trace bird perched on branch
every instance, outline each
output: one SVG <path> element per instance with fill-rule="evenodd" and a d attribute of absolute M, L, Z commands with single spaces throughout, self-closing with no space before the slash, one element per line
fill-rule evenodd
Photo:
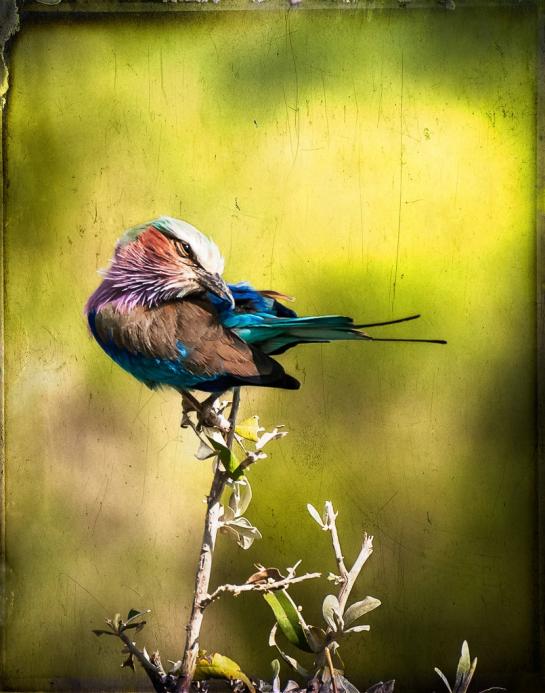
<path fill-rule="evenodd" d="M 361 329 L 415 319 L 418 315 L 380 323 L 356 325 L 351 318 L 335 315 L 312 317 L 299 317 L 281 302 L 290 298 L 274 291 L 258 291 L 246 282 L 227 285 L 222 277 L 224 261 L 216 244 L 191 225 L 183 221 L 164 216 L 130 229 L 119 239 L 109 268 L 103 272 L 103 281 L 88 300 L 85 310 L 91 332 L 101 347 L 115 362 L 149 387 L 170 386 L 190 397 L 188 391 L 196 390 L 213 393 L 211 399 L 231 387 L 245 385 L 297 389 L 301 383 L 285 372 L 278 361 L 272 358 L 301 343 L 320 343 L 341 340 L 429 342 L 445 343 L 439 340 L 373 338 Z"/>

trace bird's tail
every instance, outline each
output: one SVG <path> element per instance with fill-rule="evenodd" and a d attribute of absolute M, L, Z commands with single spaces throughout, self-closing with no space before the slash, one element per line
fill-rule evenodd
<path fill-rule="evenodd" d="M 440 344 L 447 344 L 446 340 L 438 339 L 424 339 L 402 338 L 381 338 L 370 336 L 365 333 L 361 333 L 363 337 L 372 341 L 391 342 L 414 342 Z M 413 320 L 420 318 L 420 313 L 402 318 L 388 321 L 373 323 L 354 325 L 358 330 L 371 327 L 385 326 Z"/>
<path fill-rule="evenodd" d="M 260 347 L 270 355 L 280 354 L 299 343 L 322 343 L 343 340 L 355 340 L 432 343 L 437 344 L 446 344 L 445 340 L 433 339 L 401 338 L 393 338 L 373 337 L 362 330 L 367 328 L 383 326 L 414 320 L 421 316 L 414 315 L 398 319 L 380 322 L 360 324 L 355 324 L 351 318 L 333 315 L 327 316 L 293 318 L 284 320 L 275 320 L 273 324 L 261 327 L 261 332 L 273 328 L 268 339 L 261 333 Z"/>

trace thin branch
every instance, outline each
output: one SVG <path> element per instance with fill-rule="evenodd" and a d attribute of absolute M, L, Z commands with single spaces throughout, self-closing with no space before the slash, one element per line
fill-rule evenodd
<path fill-rule="evenodd" d="M 199 639 L 204 613 L 203 600 L 208 594 L 215 544 L 218 530 L 221 525 L 220 517 L 222 512 L 221 499 L 228 477 L 219 464 L 216 468 L 207 502 L 202 544 L 200 552 L 199 563 L 195 579 L 195 587 L 192 608 L 189 621 L 186 627 L 186 641 L 182 660 L 181 673 L 177 690 L 189 693 L 197 662 L 199 649 Z M 240 402 L 240 388 L 234 388 L 233 397 L 229 419 L 229 427 L 227 445 L 230 449 L 233 442 L 237 415 Z"/>
<path fill-rule="evenodd" d="M 336 521 L 337 513 L 334 512 L 333 506 L 330 501 L 325 501 L 327 527 L 331 533 L 333 548 L 335 556 L 341 579 L 345 584 L 349 576 L 348 570 L 345 565 L 344 558 L 341 547 L 336 525 Z"/>
<path fill-rule="evenodd" d="M 236 422 L 240 405 L 240 401 L 241 397 L 240 392 L 240 386 L 234 389 L 229 421 L 230 428 L 227 437 L 226 443 L 228 448 L 231 449 L 233 444 L 235 434 Z"/>
<path fill-rule="evenodd" d="M 251 452 L 246 451 L 246 458 L 240 462 L 238 470 L 244 471 L 257 461 L 266 458 L 266 454 L 258 452 Z"/>
<path fill-rule="evenodd" d="M 325 655 L 330 672 L 332 685 L 333 693 L 338 693 L 338 690 L 335 678 L 334 669 L 331 654 L 329 647 L 325 647 Z"/>
<path fill-rule="evenodd" d="M 180 391 L 182 396 L 183 409 L 184 415 L 182 422 L 182 427 L 186 427 L 189 423 L 197 434 L 198 431 L 188 415 L 192 411 L 196 411 L 198 422 L 198 427 L 213 427 L 217 428 L 224 434 L 230 432 L 229 423 L 222 415 L 221 412 L 215 410 L 213 405 L 217 397 L 200 402 L 192 395 L 186 391 Z"/>
<path fill-rule="evenodd" d="M 241 593 L 254 591 L 259 592 L 268 592 L 282 589 L 296 583 L 299 583 L 311 579 L 315 579 L 321 577 L 321 573 L 316 572 L 314 573 L 309 573 L 296 577 L 288 577 L 275 581 L 256 583 L 245 583 L 241 585 L 225 584 L 220 586 L 200 602 L 203 609 L 217 599 L 223 594 L 228 593 L 237 596 Z"/>
<path fill-rule="evenodd" d="M 150 655 L 150 660 L 154 665 L 157 669 L 158 672 L 163 679 L 168 675 L 167 674 L 162 664 L 160 656 L 159 651 L 156 651 Z"/>
<path fill-rule="evenodd" d="M 339 591 L 338 598 L 341 614 L 344 612 L 348 598 L 355 583 L 365 563 L 373 551 L 373 536 L 369 536 L 364 532 L 362 547 L 355 561 L 350 570 L 347 570 L 344 559 L 336 525 L 336 518 L 337 516 L 330 501 L 325 501 L 326 519 L 326 524 L 325 528 L 331 532 L 332 543 L 335 556 L 340 575 L 341 586 Z"/>
<path fill-rule="evenodd" d="M 343 613 L 346 606 L 347 601 L 355 582 L 359 575 L 365 563 L 373 552 L 373 537 L 364 532 L 362 547 L 352 567 L 349 572 L 346 580 L 341 586 L 338 597 L 341 613 Z"/>
<path fill-rule="evenodd" d="M 160 671 L 143 653 L 123 631 L 116 633 L 125 645 L 127 649 L 137 660 L 145 670 L 155 690 L 159 693 L 164 693 L 165 689 L 164 681 Z"/>

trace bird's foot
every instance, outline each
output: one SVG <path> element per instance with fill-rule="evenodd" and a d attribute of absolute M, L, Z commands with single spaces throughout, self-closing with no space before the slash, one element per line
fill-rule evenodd
<path fill-rule="evenodd" d="M 200 402 L 193 396 L 186 392 L 182 392 L 182 409 L 183 413 L 181 427 L 193 426 L 192 420 L 189 416 L 190 412 L 195 412 L 197 419 L 197 428 L 199 431 L 203 428 L 216 428 L 223 434 L 228 433 L 230 429 L 229 421 L 221 414 L 226 405 L 218 402 L 219 395 L 212 396 Z"/>
<path fill-rule="evenodd" d="M 198 415 L 200 425 L 204 427 L 210 427 L 219 429 L 223 433 L 228 433 L 230 429 L 230 425 L 228 420 L 223 415 L 214 405 L 214 403 L 208 405 L 205 401 L 202 405 L 201 411 Z"/>

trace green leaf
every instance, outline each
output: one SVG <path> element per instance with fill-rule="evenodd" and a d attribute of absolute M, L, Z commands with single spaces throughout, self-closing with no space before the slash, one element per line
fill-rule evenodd
<path fill-rule="evenodd" d="M 131 668 L 134 672 L 135 670 L 133 658 L 133 657 L 132 653 L 129 653 L 126 659 L 122 662 L 121 667 L 122 668 Z"/>
<path fill-rule="evenodd" d="M 382 604 L 379 600 L 373 597 L 368 596 L 361 601 L 354 603 L 345 611 L 344 618 L 345 625 L 349 625 L 363 615 L 373 610 Z"/>
<path fill-rule="evenodd" d="M 269 645 L 276 647 L 277 650 L 286 663 L 290 666 L 301 676 L 308 681 L 311 675 L 295 658 L 290 656 L 280 648 L 276 642 L 276 635 L 278 624 L 276 622 L 270 632 L 269 641 Z"/>
<path fill-rule="evenodd" d="M 131 609 L 128 614 L 126 622 L 126 625 L 130 623 L 141 616 L 143 616 L 150 613 L 152 611 L 148 609 L 142 611 L 134 609 Z"/>
<path fill-rule="evenodd" d="M 225 445 L 215 440 L 209 436 L 207 436 L 210 443 L 216 452 L 220 461 L 223 465 L 229 475 L 234 479 L 238 479 L 244 476 L 244 471 L 239 469 L 240 465 L 240 462 L 234 453 Z"/>
<path fill-rule="evenodd" d="M 211 679 L 219 679 L 229 681 L 238 680 L 242 681 L 251 693 L 256 693 L 255 689 L 250 680 L 242 671 L 237 663 L 229 658 L 218 653 L 207 654 L 206 651 L 200 651 L 197 661 L 194 680 L 199 681 Z"/>
<path fill-rule="evenodd" d="M 310 646 L 314 653 L 322 652 L 325 646 L 327 638 L 325 631 L 322 628 L 310 625 L 308 627 L 308 631 L 307 638 Z"/>
<path fill-rule="evenodd" d="M 457 668 L 455 684 L 455 689 L 459 689 L 458 688 L 469 672 L 471 663 L 468 645 L 467 641 L 464 641 L 462 645 L 461 653 Z"/>
<path fill-rule="evenodd" d="M 137 632 L 139 632 L 143 629 L 147 622 L 145 621 L 140 621 L 140 622 L 128 624 L 122 627 L 123 632 L 124 631 L 132 629 L 136 629 Z"/>
<path fill-rule="evenodd" d="M 311 652 L 313 651 L 309 641 L 309 629 L 297 607 L 285 589 L 272 592 L 264 593 L 263 596 L 271 608 L 280 627 L 287 640 L 305 652 Z"/>
<path fill-rule="evenodd" d="M 280 663 L 278 659 L 274 659 L 271 663 L 272 671 L 273 669 L 272 693 L 281 693 L 280 670 Z"/>
<path fill-rule="evenodd" d="M 471 662 L 468 644 L 465 640 L 462 645 L 461 654 L 458 664 L 454 688 L 454 693 L 466 693 L 474 674 L 477 664 L 477 657 Z"/>
<path fill-rule="evenodd" d="M 235 432 L 240 436 L 245 439 L 253 442 L 257 442 L 259 438 L 258 434 L 266 429 L 259 426 L 259 417 L 255 415 L 242 421 L 235 428 Z"/>

